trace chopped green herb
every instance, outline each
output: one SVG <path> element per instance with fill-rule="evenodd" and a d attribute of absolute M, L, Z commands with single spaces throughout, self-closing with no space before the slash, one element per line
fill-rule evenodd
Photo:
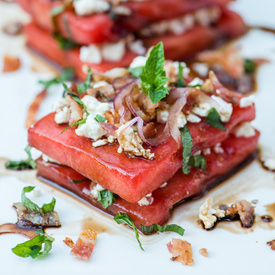
<path fill-rule="evenodd" d="M 69 183 L 74 184 L 83 183 L 81 182 L 91 181 L 88 179 L 82 179 L 78 180 L 69 180 Z"/>
<path fill-rule="evenodd" d="M 188 167 L 189 161 L 191 154 L 193 146 L 193 140 L 190 134 L 189 130 L 187 126 L 183 127 L 185 128 L 180 129 L 181 139 L 183 148 L 182 155 L 183 157 L 182 170 L 184 174 L 188 174 L 190 173 L 190 169 Z"/>
<path fill-rule="evenodd" d="M 88 70 L 88 74 L 84 82 L 83 82 L 79 85 L 78 85 L 77 89 L 80 95 L 83 94 L 86 90 L 90 88 L 90 86 L 92 78 L 92 73 L 90 67 Z"/>
<path fill-rule="evenodd" d="M 34 186 L 26 186 L 28 187 L 24 187 L 21 194 L 21 199 L 24 206 L 33 211 L 44 214 L 47 213 L 53 212 L 55 206 L 56 200 L 54 197 L 51 202 L 47 204 L 43 204 L 42 208 L 41 208 L 36 204 L 29 199 L 25 194 L 30 192 L 36 187 Z"/>
<path fill-rule="evenodd" d="M 172 231 L 177 233 L 182 236 L 183 235 L 185 230 L 181 227 L 175 224 L 172 224 L 163 226 L 156 224 L 154 224 L 150 226 L 145 226 L 141 225 L 141 229 L 144 234 L 146 235 L 159 231 L 159 232 L 163 232 Z"/>
<path fill-rule="evenodd" d="M 250 74 L 248 73 L 253 73 L 256 69 L 256 64 L 253 60 L 249 59 L 245 59 L 244 62 L 244 67 L 245 73 Z"/>
<path fill-rule="evenodd" d="M 163 43 L 161 42 L 152 49 L 140 76 L 142 89 L 143 92 L 148 95 L 152 103 L 157 103 L 169 93 L 169 89 L 164 86 L 168 80 L 164 67 L 165 60 L 164 58 Z"/>
<path fill-rule="evenodd" d="M 193 167 L 198 168 L 205 170 L 206 170 L 206 161 L 204 157 L 200 155 L 196 155 L 198 156 L 192 156 L 190 157 L 188 165 Z"/>
<path fill-rule="evenodd" d="M 103 98 L 107 99 L 108 97 L 103 93 L 99 91 L 97 91 L 98 95 L 102 98 Z"/>
<path fill-rule="evenodd" d="M 60 76 L 57 77 L 46 81 L 40 80 L 39 79 L 39 83 L 43 85 L 45 89 L 47 89 L 51 86 L 57 84 L 58 84 L 71 79 L 74 75 L 74 69 L 72 68 L 67 68 L 65 69 L 64 69 L 60 75 Z"/>
<path fill-rule="evenodd" d="M 181 63 L 182 62 L 178 62 L 178 67 L 177 82 L 177 87 L 186 87 L 185 83 L 183 79 L 183 67 Z"/>
<path fill-rule="evenodd" d="M 106 120 L 106 118 L 102 116 L 97 114 L 94 118 L 96 122 L 97 121 L 99 123 L 107 121 Z"/>
<path fill-rule="evenodd" d="M 206 123 L 216 128 L 220 129 L 224 131 L 226 131 L 226 129 L 222 123 L 220 117 L 220 116 L 216 109 L 215 108 L 211 108 L 208 114 L 206 121 Z"/>
<path fill-rule="evenodd" d="M 188 85 L 188 87 L 192 87 L 197 88 L 195 87 L 201 88 L 203 86 L 200 84 L 196 84 L 194 85 Z"/>
<path fill-rule="evenodd" d="M 98 192 L 98 198 L 97 202 L 100 202 L 105 209 L 111 205 L 116 201 L 117 197 L 117 195 L 107 190 L 103 190 Z"/>
<path fill-rule="evenodd" d="M 56 16 L 65 11 L 66 7 L 65 5 L 62 5 L 55 7 L 52 9 L 50 14 L 52 15 L 50 16 Z"/>
<path fill-rule="evenodd" d="M 114 218 L 115 221 L 119 224 L 125 223 L 132 227 L 134 229 L 137 241 L 138 241 L 140 247 L 144 252 L 144 250 L 139 239 L 139 234 L 137 229 L 133 221 L 127 214 L 122 212 L 118 212 Z"/>
<path fill-rule="evenodd" d="M 64 37 L 60 35 L 55 33 L 54 35 L 53 33 L 53 37 L 57 40 L 58 43 L 60 48 L 64 50 L 66 50 L 74 48 L 80 46 L 76 42 L 70 39 L 64 38 Z"/>
<path fill-rule="evenodd" d="M 39 235 L 30 240 L 27 241 L 23 243 L 19 244 L 13 248 L 12 249 L 13 253 L 21 257 L 31 257 L 33 258 L 42 257 L 48 254 L 52 248 L 52 244 L 55 239 L 52 237 L 37 230 L 36 233 L 39 233 Z M 43 245 L 44 243 L 44 249 L 42 252 Z"/>
<path fill-rule="evenodd" d="M 144 66 L 137 66 L 139 67 L 132 68 L 128 68 L 128 70 L 132 75 L 134 78 L 138 78 L 142 73 Z"/>
<path fill-rule="evenodd" d="M 31 155 L 31 151 L 30 153 L 32 147 L 29 145 L 27 145 L 25 149 L 24 149 L 28 156 L 28 158 L 27 160 L 13 161 L 10 160 L 5 163 L 5 165 L 7 169 L 16 170 L 35 169 L 36 168 L 36 164 L 34 160 Z"/>

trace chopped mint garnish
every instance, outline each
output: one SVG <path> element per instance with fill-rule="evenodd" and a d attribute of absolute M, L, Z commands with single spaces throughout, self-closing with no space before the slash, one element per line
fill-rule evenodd
<path fill-rule="evenodd" d="M 206 121 L 206 123 L 216 128 L 220 129 L 224 131 L 226 131 L 226 129 L 222 123 L 220 117 L 220 116 L 216 109 L 215 108 L 211 108 L 208 114 Z"/>

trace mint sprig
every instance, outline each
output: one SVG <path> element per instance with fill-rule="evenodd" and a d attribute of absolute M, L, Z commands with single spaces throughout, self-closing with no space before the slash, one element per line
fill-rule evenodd
<path fill-rule="evenodd" d="M 206 161 L 204 157 L 200 155 L 196 155 L 198 156 L 191 156 L 189 160 L 188 165 L 193 167 L 198 168 L 205 170 L 206 170 Z"/>
<path fill-rule="evenodd" d="M 184 174 L 188 174 L 190 173 L 190 169 L 188 167 L 191 154 L 193 146 L 193 140 L 190 134 L 189 130 L 187 126 L 183 127 L 185 128 L 180 129 L 181 139 L 183 148 L 182 151 L 183 162 L 182 163 L 182 170 Z"/>
<path fill-rule="evenodd" d="M 209 111 L 206 121 L 206 123 L 212 126 L 221 130 L 226 131 L 226 129 L 223 124 L 222 125 L 221 119 L 219 114 L 215 108 L 211 108 Z"/>
<path fill-rule="evenodd" d="M 169 89 L 164 86 L 168 80 L 166 73 L 164 69 L 164 65 L 165 61 L 164 56 L 163 43 L 161 42 L 152 49 L 140 76 L 142 89 L 143 92 L 148 95 L 152 103 L 157 103 L 169 93 Z"/>
<path fill-rule="evenodd" d="M 92 78 L 92 73 L 90 68 L 88 68 L 88 73 L 86 78 L 85 81 L 78 85 L 77 89 L 79 94 L 81 95 L 87 90 L 91 87 L 90 86 Z"/>
<path fill-rule="evenodd" d="M 177 233 L 182 236 L 183 235 L 185 230 L 181 227 L 175 224 L 171 224 L 163 226 L 156 224 L 152 224 L 154 225 L 148 226 L 141 225 L 141 229 L 144 234 L 146 235 L 151 234 L 155 232 L 164 232 L 171 231 Z"/>
<path fill-rule="evenodd" d="M 186 87 L 186 85 L 183 79 L 183 67 L 181 63 L 182 62 L 178 62 L 178 67 L 177 82 L 177 87 Z"/>
<path fill-rule="evenodd" d="M 24 187 L 21 194 L 21 200 L 24 206 L 31 210 L 35 212 L 42 213 L 40 214 L 50 213 L 54 211 L 56 200 L 54 197 L 51 202 L 47 204 L 43 204 L 43 205 L 41 208 L 36 204 L 29 199 L 26 195 L 26 193 L 28 193 L 35 189 L 35 186 L 26 186 L 28 187 Z"/>
<path fill-rule="evenodd" d="M 117 197 L 118 196 L 110 191 L 106 190 L 101 190 L 103 191 L 98 191 L 98 198 L 97 202 L 100 202 L 105 209 L 110 206 L 116 201 Z"/>
<path fill-rule="evenodd" d="M 50 252 L 52 248 L 52 244 L 55 239 L 52 237 L 48 235 L 43 233 L 44 232 L 40 230 L 38 231 L 37 229 L 36 233 L 39 233 L 39 235 L 23 243 L 19 244 L 13 248 L 12 249 L 13 253 L 21 257 L 31 257 L 33 258 L 42 257 L 46 255 Z M 44 244 L 44 250 L 43 248 L 43 243 Z"/>

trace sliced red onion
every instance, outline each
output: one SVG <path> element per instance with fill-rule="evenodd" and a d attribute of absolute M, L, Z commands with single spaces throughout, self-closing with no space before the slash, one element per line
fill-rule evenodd
<path fill-rule="evenodd" d="M 238 105 L 240 101 L 238 97 L 231 91 L 226 88 L 220 83 L 215 74 L 213 71 L 210 71 L 209 74 L 209 78 L 215 90 L 214 94 L 225 100 L 226 102 L 231 103 L 235 105 Z"/>
<path fill-rule="evenodd" d="M 101 122 L 100 125 L 102 129 L 103 129 L 109 134 L 116 137 L 117 135 L 116 130 L 119 128 L 114 125 L 109 123 L 103 122 Z"/>
<path fill-rule="evenodd" d="M 113 88 L 116 90 L 120 90 L 126 85 L 131 82 L 132 82 L 133 79 L 128 76 L 122 76 L 124 77 L 119 77 L 114 79 L 112 83 Z"/>

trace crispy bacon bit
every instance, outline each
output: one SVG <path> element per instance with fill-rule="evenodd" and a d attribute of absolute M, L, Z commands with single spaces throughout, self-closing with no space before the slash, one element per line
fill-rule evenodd
<path fill-rule="evenodd" d="M 66 237 L 65 240 L 63 240 L 64 243 L 71 248 L 73 248 L 74 247 L 74 243 L 72 239 L 68 237 Z"/>
<path fill-rule="evenodd" d="M 14 36 L 19 35 L 22 31 L 22 27 L 23 27 L 21 23 L 17 21 L 13 22 L 10 22 L 3 27 L 2 30 L 5 34 L 12 36 Z"/>
<path fill-rule="evenodd" d="M 178 239 L 174 239 L 173 237 L 172 241 L 167 244 L 168 249 L 172 256 L 171 260 L 174 261 L 178 261 L 185 265 L 187 265 L 191 266 L 194 264 L 192 252 L 192 248 L 190 243 L 184 240 Z"/>
<path fill-rule="evenodd" d="M 30 106 L 27 113 L 26 124 L 26 128 L 28 128 L 36 122 L 36 116 L 38 111 L 41 104 L 45 98 L 47 94 L 47 92 L 45 89 L 38 93 L 33 101 Z"/>
<path fill-rule="evenodd" d="M 239 215 L 241 222 L 243 227 L 248 228 L 252 226 L 253 225 L 254 215 L 254 207 L 249 202 L 245 200 L 241 200 L 233 204 L 228 208 L 225 211 L 225 215 L 228 216 L 233 216 L 237 214 Z"/>
<path fill-rule="evenodd" d="M 21 63 L 19 58 L 6 55 L 5 57 L 4 55 L 4 63 L 3 70 L 1 70 L 5 73 L 17 71 L 20 67 Z"/>
<path fill-rule="evenodd" d="M 199 252 L 202 256 L 207 257 L 209 256 L 208 253 L 207 249 L 205 248 L 201 248 L 199 251 Z"/>
<path fill-rule="evenodd" d="M 93 250 L 94 249 L 97 236 L 97 233 L 94 231 L 90 229 L 86 229 L 88 230 L 83 231 L 79 237 L 76 243 L 71 252 L 74 256 L 75 255 L 78 259 L 87 261 L 91 257 Z"/>
<path fill-rule="evenodd" d="M 267 245 L 271 246 L 271 249 L 275 251 L 275 240 L 273 240 L 268 242 L 267 241 Z"/>

